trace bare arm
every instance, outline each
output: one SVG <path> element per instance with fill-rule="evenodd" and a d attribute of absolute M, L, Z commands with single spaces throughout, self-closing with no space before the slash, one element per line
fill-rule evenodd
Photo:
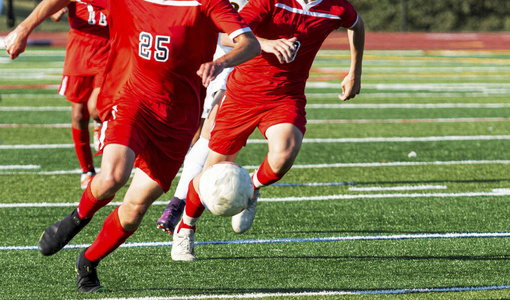
<path fill-rule="evenodd" d="M 259 42 L 261 46 L 261 50 L 267 53 L 271 53 L 275 55 L 278 59 L 281 64 L 291 62 L 293 56 L 296 49 L 294 43 L 298 38 L 283 39 L 285 38 L 273 40 L 265 39 L 260 37 L 256 37 Z M 231 47 L 235 44 L 231 40 L 226 34 L 222 34 L 221 39 L 222 45 Z"/>
<path fill-rule="evenodd" d="M 60 22 L 62 18 L 68 11 L 67 7 L 64 7 L 55 13 L 50 16 L 51 20 L 55 22 Z"/>
<path fill-rule="evenodd" d="M 361 87 L 362 62 L 364 49 L 365 37 L 365 28 L 363 19 L 358 14 L 358 21 L 356 25 L 348 30 L 348 37 L 350 46 L 351 58 L 351 63 L 349 73 L 343 80 L 341 84 L 342 88 L 342 94 L 338 96 L 340 100 L 345 101 L 353 98 L 360 93 Z"/>
<path fill-rule="evenodd" d="M 35 28 L 46 19 L 69 4 L 70 0 L 43 0 L 24 21 L 19 24 L 13 31 L 8 34 L 4 41 L 6 50 L 9 54 L 11 59 L 14 59 L 24 52 L 27 42 L 28 37 Z"/>
<path fill-rule="evenodd" d="M 202 83 L 206 88 L 212 80 L 226 68 L 235 66 L 245 62 L 254 57 L 260 54 L 260 45 L 253 33 L 251 31 L 241 34 L 234 39 L 233 48 L 232 50 L 214 61 L 202 64 L 197 72 L 197 73 L 202 79 Z"/>

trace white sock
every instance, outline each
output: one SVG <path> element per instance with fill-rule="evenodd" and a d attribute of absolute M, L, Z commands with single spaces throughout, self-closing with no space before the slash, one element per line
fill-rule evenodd
<path fill-rule="evenodd" d="M 188 187 L 190 182 L 195 176 L 201 172 L 207 158 L 209 151 L 208 144 L 208 140 L 202 137 L 200 137 L 190 150 L 186 156 L 184 161 L 183 168 L 180 179 L 175 192 L 174 196 L 185 200 L 187 195 Z"/>
<path fill-rule="evenodd" d="M 187 216 L 185 212 L 183 213 L 182 222 L 185 224 L 191 227 L 195 226 L 199 218 L 194 218 Z"/>

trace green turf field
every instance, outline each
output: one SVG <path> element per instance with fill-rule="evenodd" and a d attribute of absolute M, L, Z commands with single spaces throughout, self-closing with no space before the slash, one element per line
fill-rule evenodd
<path fill-rule="evenodd" d="M 320 51 L 307 86 L 309 124 L 302 149 L 294 167 L 280 183 L 262 190 L 256 221 L 251 229 L 243 235 L 235 235 L 230 227 L 230 219 L 213 216 L 206 212 L 198 225 L 195 262 L 173 262 L 170 257 L 171 238 L 155 228 L 156 222 L 173 193 L 173 188 L 150 209 L 139 230 L 120 248 L 101 262 L 98 272 L 107 293 L 84 295 L 76 292 L 75 258 L 95 237 L 105 217 L 119 204 L 126 189 L 120 191 L 112 204 L 99 211 L 90 224 L 62 251 L 51 257 L 43 257 L 36 249 L 38 238 L 44 229 L 70 212 L 80 199 L 79 168 L 72 144 L 70 128 L 70 107 L 64 99 L 56 95 L 64 56 L 64 50 L 31 48 L 12 63 L 2 51 L 0 56 L 0 299 L 82 299 L 86 298 L 201 299 L 217 298 L 332 299 L 510 299 L 510 79 L 510 52 L 436 51 L 366 51 L 362 95 L 344 104 L 337 99 L 341 74 L 348 68 L 349 58 L 347 51 Z M 267 151 L 261 134 L 255 133 L 237 161 L 250 171 L 260 164 Z M 100 156 L 94 161 L 99 168 Z"/>

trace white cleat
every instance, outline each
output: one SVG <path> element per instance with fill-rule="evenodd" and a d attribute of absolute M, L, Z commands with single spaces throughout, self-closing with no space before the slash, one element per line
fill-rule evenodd
<path fill-rule="evenodd" d="M 234 232 L 240 234 L 246 232 L 252 225 L 255 218 L 257 207 L 257 201 L 260 195 L 259 189 L 255 189 L 253 196 L 252 196 L 250 205 L 245 209 L 239 213 L 233 216 L 231 222 Z"/>
<path fill-rule="evenodd" d="M 171 253 L 171 258 L 175 261 L 191 261 L 196 260 L 194 253 L 194 230 L 192 229 L 181 228 L 179 232 L 173 234 L 173 241 Z"/>

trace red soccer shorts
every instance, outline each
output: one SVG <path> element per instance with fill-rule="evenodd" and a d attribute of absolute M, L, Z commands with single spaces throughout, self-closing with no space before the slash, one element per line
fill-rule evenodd
<path fill-rule="evenodd" d="M 85 76 L 78 76 L 64 75 L 59 88 L 58 93 L 63 96 L 65 96 L 68 101 L 75 103 L 85 103 L 88 101 L 93 89 L 97 87 L 101 87 L 103 77 L 101 73 L 101 75 Z"/>
<path fill-rule="evenodd" d="M 298 99 L 289 97 L 280 100 L 268 101 L 265 103 L 256 103 L 235 99 L 229 95 L 228 90 L 223 100 L 220 107 L 215 120 L 215 124 L 211 133 L 209 144 L 209 148 L 218 153 L 225 155 L 235 154 L 245 145 L 248 138 L 257 126 L 259 130 L 265 137 L 266 130 L 271 126 L 284 123 L 289 123 L 294 125 L 304 134 L 306 130 L 306 113 L 305 108 L 306 102 L 302 99 Z"/>
<path fill-rule="evenodd" d="M 159 184 L 166 193 L 169 189 L 172 181 L 178 172 L 188 150 L 194 133 L 198 126 L 198 117 L 195 124 L 190 124 L 189 128 L 193 127 L 195 128 L 185 133 L 181 130 L 172 127 L 171 121 L 167 123 L 158 120 L 154 113 L 144 105 L 135 101 L 126 101 L 119 100 L 113 108 L 108 121 L 102 123 L 101 143 L 99 155 L 107 144 L 119 144 L 127 146 L 134 151 L 137 156 L 135 162 L 135 166 L 143 171 L 151 178 Z"/>

